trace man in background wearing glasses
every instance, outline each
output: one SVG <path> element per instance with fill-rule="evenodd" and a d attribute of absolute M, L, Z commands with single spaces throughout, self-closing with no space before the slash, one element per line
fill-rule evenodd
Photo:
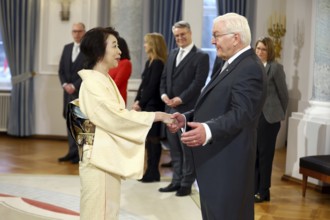
<path fill-rule="evenodd" d="M 189 22 L 183 21 L 179 21 L 173 25 L 172 30 L 174 36 L 178 47 L 172 50 L 169 55 L 163 71 L 160 88 L 161 98 L 165 104 L 165 110 L 167 113 L 184 112 L 193 108 L 200 93 L 205 83 L 209 70 L 209 55 L 197 48 L 192 41 L 192 33 Z M 167 186 L 158 190 L 161 192 L 176 192 L 176 196 L 186 196 L 191 194 L 191 189 L 196 177 L 192 157 L 192 150 L 180 142 L 181 131 L 174 133 L 167 131 L 166 134 L 172 160 L 173 174 L 171 183 Z"/>
<path fill-rule="evenodd" d="M 59 77 L 61 85 L 63 89 L 63 117 L 66 118 L 67 107 L 68 103 L 77 98 L 78 98 L 80 86 L 82 81 L 77 73 L 83 68 L 84 55 L 80 51 L 80 43 L 85 33 L 85 25 L 82 23 L 76 23 L 72 25 L 72 35 L 74 42 L 65 45 L 61 57 L 59 67 Z M 59 162 L 70 162 L 76 164 L 79 162 L 79 158 L 78 149 L 74 140 L 71 136 L 68 130 L 68 140 L 69 148 L 68 153 L 64 156 L 58 159 Z"/>

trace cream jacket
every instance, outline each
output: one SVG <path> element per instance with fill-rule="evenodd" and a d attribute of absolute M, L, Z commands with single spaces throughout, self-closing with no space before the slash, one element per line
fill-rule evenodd
<path fill-rule="evenodd" d="M 124 178 L 134 178 L 138 179 L 142 177 L 144 164 L 145 146 L 145 140 L 148 132 L 151 127 L 155 117 L 155 112 L 140 112 L 125 109 L 125 103 L 114 81 L 109 76 L 93 70 L 82 70 L 78 72 L 83 81 L 79 93 L 79 103 L 81 110 L 96 126 L 95 135 L 90 162 L 99 168 L 122 176 Z"/>

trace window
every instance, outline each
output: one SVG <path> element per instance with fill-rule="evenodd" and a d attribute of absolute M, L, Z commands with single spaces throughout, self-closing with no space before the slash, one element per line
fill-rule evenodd
<path fill-rule="evenodd" d="M 204 0 L 203 9 L 204 7 L 203 14 L 203 33 L 205 33 L 202 37 L 202 50 L 208 53 L 209 54 L 210 62 L 210 69 L 209 76 L 212 71 L 215 58 L 216 58 L 216 51 L 214 45 L 211 44 L 212 34 L 213 19 L 218 16 L 217 15 L 217 9 L 216 0 Z"/>
<path fill-rule="evenodd" d="M 11 75 L 10 70 L 6 56 L 4 48 L 4 46 L 1 34 L 0 32 L 0 91 L 10 91 L 11 89 Z"/>

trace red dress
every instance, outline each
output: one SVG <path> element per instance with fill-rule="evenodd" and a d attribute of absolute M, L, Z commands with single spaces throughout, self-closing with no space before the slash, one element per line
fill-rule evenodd
<path fill-rule="evenodd" d="M 132 72 L 132 65 L 130 60 L 128 59 L 124 59 L 120 60 L 117 67 L 109 70 L 109 74 L 115 82 L 126 104 L 127 104 L 127 89 L 128 81 Z"/>

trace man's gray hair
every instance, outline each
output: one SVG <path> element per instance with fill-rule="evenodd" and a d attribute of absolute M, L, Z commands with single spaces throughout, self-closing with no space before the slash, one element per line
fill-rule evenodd
<path fill-rule="evenodd" d="M 191 30 L 190 25 L 188 22 L 181 20 L 183 21 L 179 21 L 175 23 L 172 27 L 172 31 L 176 28 L 185 28 L 189 29 L 189 31 Z"/>
<path fill-rule="evenodd" d="M 247 20 L 245 17 L 235 13 L 228 13 L 214 19 L 214 23 L 218 22 L 219 21 L 223 21 L 224 23 L 224 27 L 226 31 L 226 33 L 238 33 L 240 36 L 243 46 L 247 46 L 250 45 L 251 41 L 251 33 L 249 25 Z"/>

